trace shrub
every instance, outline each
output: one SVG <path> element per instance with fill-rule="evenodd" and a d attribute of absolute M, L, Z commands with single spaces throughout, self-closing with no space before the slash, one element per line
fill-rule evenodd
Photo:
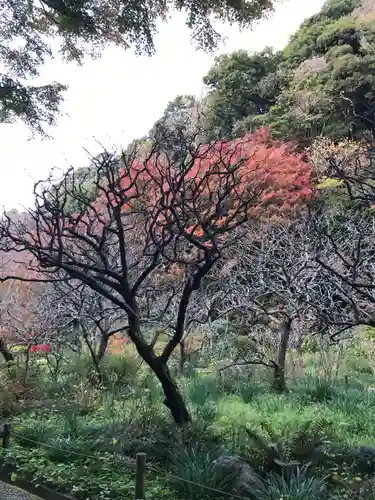
<path fill-rule="evenodd" d="M 300 395 L 301 402 L 305 403 L 310 402 L 318 403 L 327 402 L 331 400 L 335 393 L 335 389 L 331 382 L 319 377 L 306 377 L 300 381 L 299 385 L 297 388 Z"/>
<path fill-rule="evenodd" d="M 194 405 L 199 406 L 206 404 L 208 400 L 216 401 L 222 396 L 222 392 L 215 377 L 207 376 L 198 376 L 191 379 L 186 386 L 185 391 L 186 396 Z"/>
<path fill-rule="evenodd" d="M 135 382 L 139 368 L 139 361 L 133 356 L 129 354 L 120 355 L 107 354 L 103 360 L 102 365 L 102 370 L 104 377 L 104 379 L 121 386 L 124 385 L 131 385 Z"/>
<path fill-rule="evenodd" d="M 26 448 L 34 448 L 38 447 L 37 443 L 44 444 L 48 442 L 50 438 L 57 436 L 58 432 L 58 428 L 51 422 L 35 418 L 32 414 L 23 424 L 21 427 L 16 427 L 13 434 L 17 442 L 22 446 Z"/>
<path fill-rule="evenodd" d="M 185 388 L 186 399 L 193 404 L 193 410 L 196 419 L 207 427 L 214 421 L 217 413 L 217 400 L 221 397 L 222 393 L 221 389 L 219 388 L 215 377 L 203 376 L 197 376 L 190 380 Z"/>
<path fill-rule="evenodd" d="M 339 459 L 342 462 L 349 464 L 355 473 L 374 474 L 375 470 L 375 448 L 367 446 L 359 446 L 361 447 L 346 450 L 346 452 L 342 453 Z"/>

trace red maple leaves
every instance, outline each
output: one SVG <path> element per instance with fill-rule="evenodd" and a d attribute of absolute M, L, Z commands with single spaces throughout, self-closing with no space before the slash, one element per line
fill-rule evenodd
<path fill-rule="evenodd" d="M 312 196 L 312 168 L 305 160 L 304 155 L 295 153 L 293 144 L 274 140 L 267 129 L 260 129 L 254 133 L 231 142 L 218 142 L 212 145 L 205 145 L 196 150 L 193 158 L 182 165 L 170 164 L 166 155 L 153 155 L 144 163 L 135 161 L 119 169 L 118 178 L 106 185 L 97 199 L 91 212 L 87 217 L 91 219 L 94 211 L 100 225 L 108 223 L 108 206 L 121 207 L 121 212 L 136 214 L 144 222 L 145 218 L 152 218 L 155 230 L 159 230 L 177 223 L 192 235 L 201 236 L 209 228 L 224 232 L 237 223 L 239 218 L 255 218 L 286 217 L 299 211 Z"/>

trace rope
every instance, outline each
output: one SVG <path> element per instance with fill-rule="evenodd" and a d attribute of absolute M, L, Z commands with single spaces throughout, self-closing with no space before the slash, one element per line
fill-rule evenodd
<path fill-rule="evenodd" d="M 214 488 L 204 485 L 195 482 L 175 475 L 157 468 L 151 466 L 147 464 L 145 468 L 158 474 L 162 473 L 170 479 L 191 485 L 209 491 L 238 500 L 246 500 L 245 498 Z M 25 437 L 17 433 L 12 430 L 12 435 L 22 440 L 38 445 L 39 447 L 43 447 L 63 453 L 70 454 L 87 459 L 96 460 L 102 462 L 104 458 L 99 456 L 83 454 L 78 452 L 65 450 L 64 449 L 55 447 L 46 443 L 39 442 L 35 440 Z M 124 463 L 124 459 L 117 455 L 118 456 L 113 455 L 111 458 L 116 461 L 121 461 L 121 464 L 126 466 L 134 470 L 135 468 L 135 460 L 126 456 L 125 460 L 134 461 L 134 466 Z"/>
<path fill-rule="evenodd" d="M 37 445 L 40 447 L 44 447 L 67 455 L 70 454 L 83 458 L 88 459 L 102 461 L 105 459 L 102 457 L 80 453 L 73 450 L 66 450 L 51 445 L 47 443 L 43 443 L 23 436 L 17 433 L 12 430 L 12 435 L 20 439 Z M 119 456 L 118 458 L 122 463 L 130 468 L 135 469 L 135 460 L 129 457 L 125 458 L 130 461 L 134 461 L 134 465 L 126 464 L 123 459 Z M 113 455 L 112 458 L 116 458 Z"/>
<path fill-rule="evenodd" d="M 167 472 L 163 472 L 169 479 L 173 479 L 182 482 L 213 492 L 223 495 L 229 496 L 231 498 L 241 500 L 247 500 L 243 497 L 242 497 L 217 489 L 204 485 L 197 483 L 193 481 L 182 478 L 179 477 L 174 475 Z M 160 469 L 159 471 L 153 467 L 149 467 L 151 471 L 158 472 L 160 473 Z"/>

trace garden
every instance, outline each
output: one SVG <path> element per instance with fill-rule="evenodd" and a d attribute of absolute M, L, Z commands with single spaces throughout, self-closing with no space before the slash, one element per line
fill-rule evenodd
<path fill-rule="evenodd" d="M 47 369 L 47 359 L 52 354 L 39 349 L 31 356 L 25 378 L 25 353 L 19 348 L 14 366 L 1 370 L 1 398 L 4 403 L 2 419 L 12 422 L 11 447 L 1 450 L 2 464 L 17 470 L 16 474 L 78 498 L 117 499 L 132 498 L 134 490 L 134 460 L 137 452 L 145 452 L 147 456 L 146 498 L 210 499 L 236 497 L 263 500 L 333 498 L 373 499 L 375 495 L 375 368 L 374 359 L 375 345 L 371 330 L 364 330 L 342 346 L 304 346 L 301 353 L 291 349 L 287 361 L 287 391 L 281 394 L 272 391 L 272 373 L 268 368 L 250 365 L 240 371 L 231 369 L 221 371 L 208 361 L 208 354 L 195 362 L 187 364 L 178 381 L 192 417 L 192 424 L 185 430 L 171 423 L 169 413 L 162 403 L 162 392 L 151 373 L 136 357 L 133 347 L 127 343 L 107 354 L 103 362 L 104 385 L 87 383 L 94 368 L 88 352 L 84 349 L 80 355 L 70 354 L 69 362 L 61 364 L 57 376 Z"/>
<path fill-rule="evenodd" d="M 4 212 L 0 220 L 0 397 L 5 445 L 1 451 L 1 469 L 16 481 L 20 478 L 81 500 L 117 500 L 134 497 L 141 453 L 146 454 L 145 491 L 136 491 L 135 500 L 158 498 L 186 500 L 226 498 L 256 500 L 375 499 L 375 296 L 374 239 L 375 175 L 370 138 L 336 143 L 319 137 L 302 153 L 295 142 L 278 140 L 264 127 L 231 141 L 215 140 L 202 145 L 198 131 L 180 130 L 174 135 L 160 126 L 155 137 L 115 155 L 105 150 L 84 170 L 70 169 L 58 180 L 36 183 L 33 207 L 23 212 Z"/>
<path fill-rule="evenodd" d="M 320 12 L 303 22 L 282 52 L 267 48 L 256 54 L 242 50 L 217 57 L 204 80 L 205 97 L 177 96 L 145 135 L 132 141 L 124 150 L 90 155 L 84 167 L 50 171 L 48 177 L 35 183 L 27 208 L 2 211 L 0 218 L 0 434 L 0 477 L 42 486 L 77 500 L 210 500 L 227 498 L 249 500 L 375 500 L 375 225 L 374 0 L 327 0 Z M 152 54 L 157 23 L 174 11 L 185 11 L 192 38 L 203 49 L 214 49 L 221 40 L 212 23 L 212 16 L 246 27 L 273 10 L 273 0 L 161 2 L 81 1 L 17 2 L 6 0 L 0 7 L 4 13 L 1 60 L 4 67 L 0 96 L 0 123 L 23 120 L 33 132 L 44 135 L 57 118 L 66 85 L 58 82 L 25 84 L 27 77 L 37 77 L 44 62 L 55 55 L 48 38 L 54 36 L 63 59 L 83 63 L 84 54 L 97 57 L 108 44 Z"/>

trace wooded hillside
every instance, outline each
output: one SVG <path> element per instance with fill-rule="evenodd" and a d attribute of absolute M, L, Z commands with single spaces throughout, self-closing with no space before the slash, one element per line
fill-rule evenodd
<path fill-rule="evenodd" d="M 375 3 L 371 0 L 328 0 L 319 13 L 305 20 L 282 51 L 275 52 L 268 47 L 258 54 L 240 50 L 230 54 L 219 56 L 204 79 L 209 94 L 200 105 L 206 121 L 206 127 L 211 138 L 228 138 L 239 136 L 260 126 L 269 126 L 275 137 L 296 140 L 302 144 L 308 144 L 315 136 L 324 135 L 335 139 L 358 138 L 364 134 L 374 134 L 374 96 L 373 92 L 375 69 Z"/>

